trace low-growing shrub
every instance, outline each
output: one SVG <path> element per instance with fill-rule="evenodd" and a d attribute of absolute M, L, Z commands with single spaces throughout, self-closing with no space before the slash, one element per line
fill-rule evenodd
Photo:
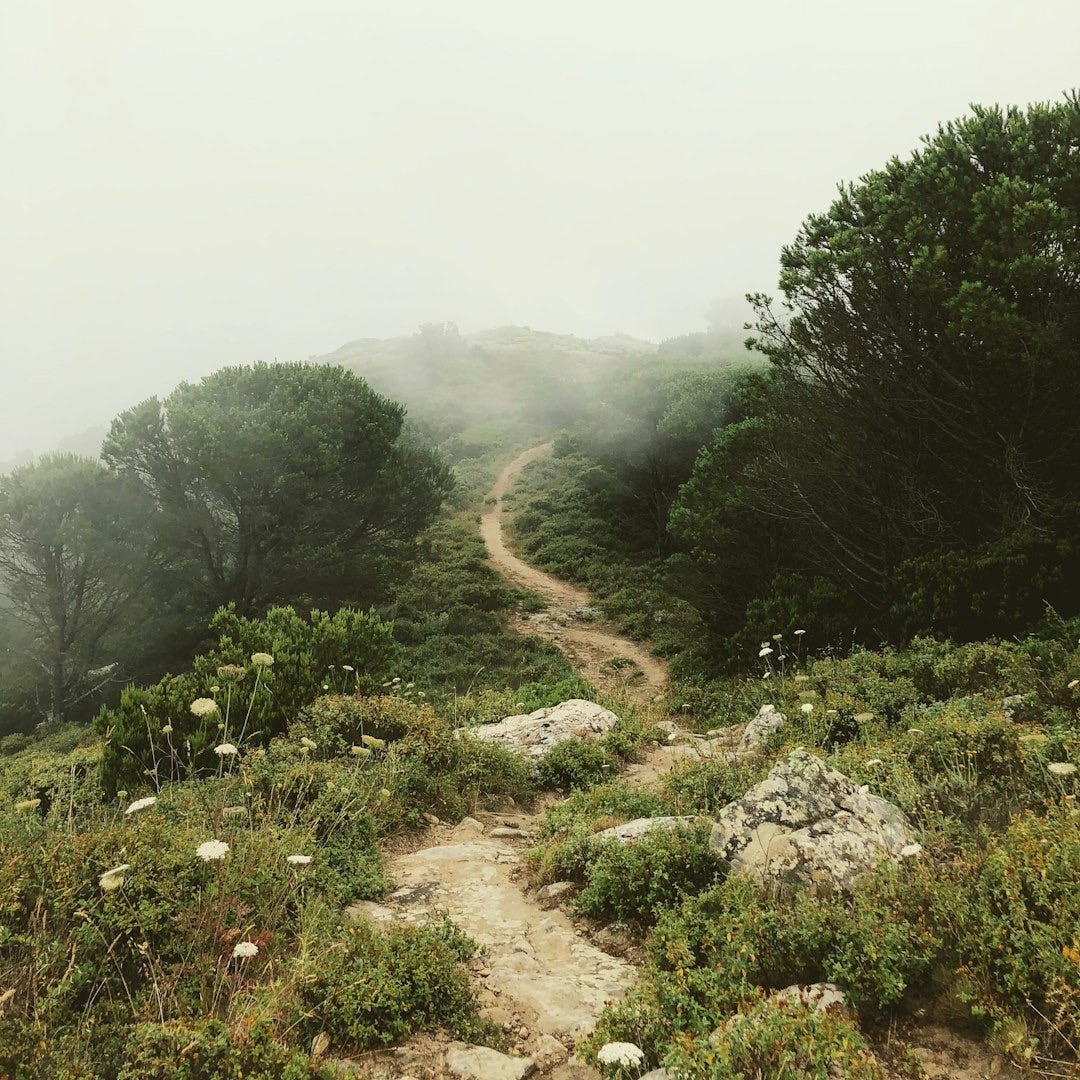
<path fill-rule="evenodd" d="M 576 910 L 589 917 L 650 926 L 663 910 L 679 903 L 683 898 L 700 892 L 714 884 L 722 872 L 708 845 L 711 823 L 669 829 L 655 830 L 639 840 L 627 843 L 611 840 L 595 842 L 585 872 L 586 884 L 574 901 Z"/>
<path fill-rule="evenodd" d="M 335 1074 L 328 1068 L 321 1068 L 310 1062 L 307 1054 L 285 1050 L 274 1038 L 268 1024 L 256 1023 L 240 1037 L 217 1019 L 193 1022 L 145 1023 L 133 1029 L 123 1050 L 122 1065 L 116 1076 L 117 1080 L 235 1080 L 240 1077 L 265 1078 L 275 1077 L 279 1080 L 329 1080 Z"/>
<path fill-rule="evenodd" d="M 764 1001 L 721 1025 L 709 1037 L 697 1039 L 689 1048 L 677 1050 L 666 1059 L 674 1073 L 685 1080 L 800 1080 L 842 1077 L 846 1080 L 883 1080 L 884 1073 L 855 1022 L 851 1018 L 833 1010 L 819 1012 L 804 1005 Z"/>
<path fill-rule="evenodd" d="M 295 1021 L 305 1040 L 325 1031 L 338 1051 L 359 1051 L 389 1046 L 416 1032 L 443 1026 L 456 1036 L 471 1041 L 492 1037 L 479 1017 L 465 963 L 474 956 L 476 946 L 448 921 L 417 927 L 393 927 L 382 931 L 365 922 L 347 930 L 336 946 L 314 963 L 308 976 L 301 981 L 301 1010 Z"/>

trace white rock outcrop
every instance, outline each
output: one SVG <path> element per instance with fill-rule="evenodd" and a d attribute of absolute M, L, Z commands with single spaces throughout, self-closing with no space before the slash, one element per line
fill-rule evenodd
<path fill-rule="evenodd" d="M 460 729 L 475 738 L 495 743 L 533 758 L 541 758 L 562 741 L 574 738 L 596 740 L 612 729 L 618 720 L 615 714 L 600 705 L 581 699 L 571 699 L 555 706 L 538 710 L 533 713 L 509 716 L 495 723 Z"/>
<path fill-rule="evenodd" d="M 615 839 L 624 844 L 641 840 L 655 831 L 666 831 L 690 826 L 700 819 L 690 816 L 659 816 L 650 818 L 640 818 L 602 830 L 594 834 L 594 840 Z"/>
<path fill-rule="evenodd" d="M 780 759 L 763 781 L 720 810 L 710 838 L 710 849 L 736 873 L 748 874 L 774 892 L 787 886 L 798 885 L 816 892 L 847 891 L 858 877 L 887 857 L 898 857 L 915 836 L 903 813 L 894 805 L 861 789 L 854 781 L 801 748 Z"/>

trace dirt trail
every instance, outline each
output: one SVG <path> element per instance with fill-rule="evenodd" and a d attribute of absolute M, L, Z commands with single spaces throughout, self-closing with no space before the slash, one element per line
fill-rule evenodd
<path fill-rule="evenodd" d="M 484 948 L 473 967 L 483 1016 L 504 1030 L 512 1056 L 467 1060 L 473 1052 L 437 1035 L 420 1036 L 393 1050 L 368 1055 L 356 1064 L 370 1080 L 522 1080 L 527 1076 L 563 1080 L 600 1080 L 599 1074 L 573 1057 L 576 1042 L 592 1030 L 606 1002 L 621 998 L 635 978 L 637 967 L 622 955 L 619 937 L 591 936 L 560 907 L 523 888 L 521 860 L 542 815 L 542 807 L 529 814 L 514 807 L 504 812 L 481 812 L 453 827 L 433 819 L 419 849 L 396 854 L 389 868 L 398 888 L 381 903 L 354 904 L 348 914 L 386 922 L 416 923 L 445 915 Z M 519 620 L 522 632 L 546 633 L 594 683 L 640 702 L 649 702 L 667 686 L 667 668 L 640 646 L 598 625 L 582 626 L 572 613 L 588 603 L 588 594 L 523 562 L 507 549 L 503 535 L 501 499 L 523 467 L 550 451 L 551 443 L 526 450 L 504 469 L 491 493 L 495 501 L 482 514 L 482 534 L 494 563 L 509 580 L 543 595 L 551 607 L 543 620 Z M 978 1080 L 995 1074 L 1000 1065 L 981 1047 L 953 1037 L 917 1038 L 912 1041 L 932 1080 Z M 704 753 L 687 734 L 676 745 L 652 747 L 642 763 L 627 767 L 623 777 L 634 786 L 657 786 L 676 763 Z M 611 666 L 619 658 L 629 659 L 639 668 L 635 679 Z M 995 1080 L 1015 1076 L 1006 1069 Z"/>
<path fill-rule="evenodd" d="M 539 594 L 549 605 L 545 612 L 517 617 L 513 625 L 517 631 L 539 635 L 552 641 L 591 682 L 607 692 L 623 695 L 639 703 L 651 701 L 668 686 L 668 667 L 640 644 L 618 635 L 602 623 L 583 623 L 574 613 L 591 604 L 588 593 L 521 560 L 508 548 L 503 528 L 503 499 L 524 467 L 551 452 L 553 444 L 549 442 L 526 450 L 507 465 L 497 478 L 481 517 L 481 533 L 492 561 L 501 574 L 514 584 Z"/>
<path fill-rule="evenodd" d="M 579 1038 L 591 1031 L 605 1003 L 621 997 L 634 979 L 635 966 L 592 945 L 559 907 L 547 909 L 524 891 L 517 879 L 522 851 L 530 840 L 537 816 L 517 813 L 469 817 L 456 827 L 434 826 L 426 838 L 428 846 L 395 859 L 391 870 L 399 887 L 382 903 L 356 904 L 351 912 L 381 921 L 416 923 L 445 913 L 484 949 L 482 957 L 474 966 L 483 1014 L 504 1029 L 516 1054 L 530 1058 L 542 1076 L 594 1076 L 581 1065 L 566 1065 Z M 445 1048 L 413 1045 L 390 1054 L 386 1076 L 441 1075 L 438 1065 Z"/>

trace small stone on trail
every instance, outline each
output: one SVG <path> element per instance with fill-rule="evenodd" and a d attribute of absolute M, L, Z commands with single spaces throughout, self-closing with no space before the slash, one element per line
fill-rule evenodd
<path fill-rule="evenodd" d="M 544 907 L 555 906 L 559 900 L 575 891 L 576 887 L 572 881 L 556 881 L 543 886 L 536 892 L 537 899 Z"/>
<path fill-rule="evenodd" d="M 515 1058 L 484 1047 L 474 1046 L 455 1041 L 447 1048 L 445 1062 L 448 1073 L 459 1080 L 522 1080 L 535 1070 L 533 1058 Z"/>
<path fill-rule="evenodd" d="M 473 836 L 478 836 L 483 834 L 484 830 L 483 824 L 474 818 L 470 817 L 466 817 L 454 828 L 454 837 L 463 839 Z"/>

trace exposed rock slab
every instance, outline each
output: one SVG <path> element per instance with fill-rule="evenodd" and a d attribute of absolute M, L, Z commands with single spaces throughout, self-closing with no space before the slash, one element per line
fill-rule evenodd
<path fill-rule="evenodd" d="M 895 805 L 864 791 L 849 778 L 804 750 L 796 750 L 778 762 L 763 781 L 719 812 L 710 839 L 710 848 L 736 872 L 748 874 L 773 890 L 794 884 L 816 891 L 848 891 L 857 878 L 885 858 L 898 856 L 915 837 L 904 815 Z"/>
<path fill-rule="evenodd" d="M 538 710 L 532 713 L 509 716 L 495 723 L 462 729 L 475 738 L 495 743 L 533 758 L 542 758 L 556 745 L 569 739 L 598 739 L 614 727 L 618 719 L 611 711 L 597 704 L 581 699 L 571 699 L 555 706 Z"/>
<path fill-rule="evenodd" d="M 562 910 L 546 910 L 522 892 L 512 876 L 519 859 L 515 849 L 486 835 L 473 840 L 430 847 L 395 859 L 391 869 L 399 888 L 381 904 L 363 903 L 351 907 L 348 913 L 386 921 L 420 922 L 446 914 L 484 949 L 484 985 L 499 1002 L 511 1003 L 516 1014 L 526 1016 L 530 1031 L 573 1040 L 592 1029 L 605 1003 L 620 998 L 633 980 L 635 970 L 630 963 L 607 954 L 581 937 Z"/>

